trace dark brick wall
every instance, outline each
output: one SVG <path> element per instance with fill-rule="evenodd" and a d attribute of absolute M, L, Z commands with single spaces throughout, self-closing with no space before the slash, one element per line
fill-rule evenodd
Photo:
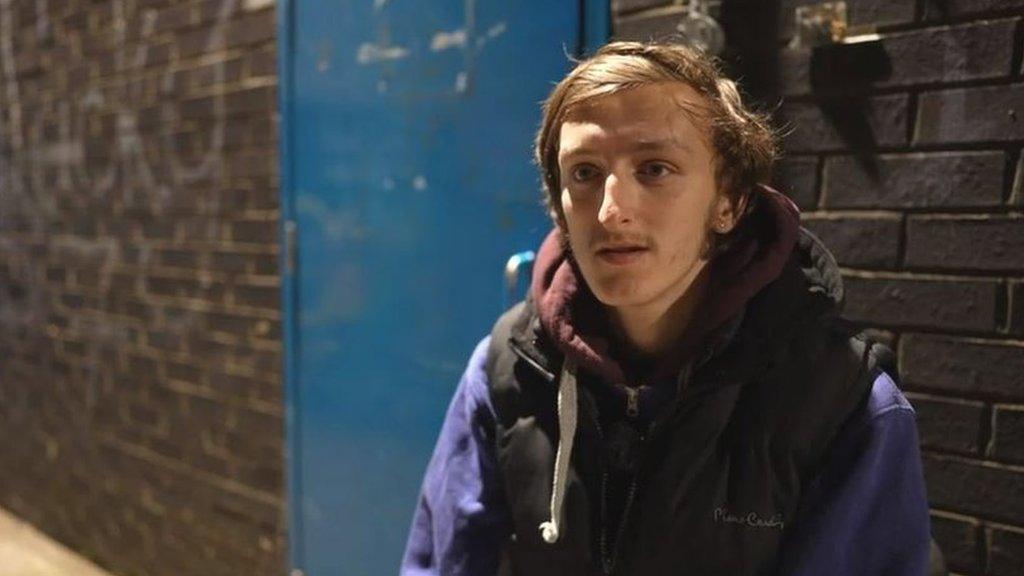
<path fill-rule="evenodd" d="M 275 12 L 272 0 L 29 0 L 0 2 L 0 359 L 0 504 L 107 568 L 124 575 L 268 575 L 284 573 L 283 443 L 279 285 L 276 237 L 278 221 Z"/>
<path fill-rule="evenodd" d="M 854 54 L 789 48 L 795 7 L 815 0 L 722 0 L 713 6 L 730 40 L 724 59 L 731 72 L 744 80 L 746 91 L 766 109 L 777 110 L 776 119 L 787 135 L 775 182 L 803 209 L 803 222 L 833 249 L 845 273 L 848 315 L 890 337 L 898 353 L 904 388 L 917 410 L 936 539 L 941 543 L 953 572 L 970 576 L 1024 574 L 1024 160 L 1020 155 L 1024 139 L 1024 0 L 847 0 L 852 25 L 876 25 L 883 38 L 880 45 Z M 686 12 L 682 1 L 622 0 L 614 2 L 616 36 L 631 39 L 665 38 Z"/>

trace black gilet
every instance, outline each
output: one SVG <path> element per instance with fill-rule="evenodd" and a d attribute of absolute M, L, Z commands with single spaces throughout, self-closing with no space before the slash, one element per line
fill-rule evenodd
<path fill-rule="evenodd" d="M 584 371 L 578 373 L 579 417 L 568 477 L 559 540 L 550 544 L 543 540 L 538 527 L 549 518 L 554 464 L 558 444 L 557 381 L 564 358 L 548 340 L 529 300 L 508 311 L 493 328 L 487 368 L 491 398 L 497 417 L 495 437 L 500 472 L 514 530 L 503 552 L 499 573 L 530 576 L 659 575 L 759 575 L 772 573 L 781 547 L 797 515 L 804 489 L 819 471 L 841 426 L 867 398 L 873 379 L 883 370 L 895 376 L 891 350 L 860 335 L 838 316 L 843 287 L 833 258 L 814 237 L 801 229 L 800 240 L 781 275 L 749 301 L 741 324 L 728 344 L 681 379 L 677 394 L 642 437 L 632 489 L 619 531 L 612 539 L 602 535 L 602 508 L 607 470 L 596 406 Z"/>

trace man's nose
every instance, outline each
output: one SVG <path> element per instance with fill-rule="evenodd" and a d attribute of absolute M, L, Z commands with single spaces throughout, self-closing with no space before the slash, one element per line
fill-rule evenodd
<path fill-rule="evenodd" d="M 598 216 L 599 221 L 606 226 L 613 227 L 630 223 L 635 217 L 636 204 L 638 199 L 638 189 L 632 178 L 620 176 L 611 172 L 605 179 L 602 201 Z"/>

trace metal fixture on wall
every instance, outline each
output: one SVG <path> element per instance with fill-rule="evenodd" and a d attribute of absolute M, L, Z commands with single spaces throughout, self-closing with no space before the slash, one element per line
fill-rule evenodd
<path fill-rule="evenodd" d="M 684 42 L 707 53 L 714 55 L 720 55 L 725 47 L 725 35 L 721 25 L 710 15 L 710 0 L 688 0 L 688 11 L 681 21 L 677 24 L 676 29 L 684 38 Z"/>
<path fill-rule="evenodd" d="M 795 8 L 795 31 L 789 47 L 793 49 L 825 45 L 841 41 L 846 32 L 847 24 L 847 9 L 845 2 L 825 2 L 820 4 L 801 6 Z"/>
<path fill-rule="evenodd" d="M 848 22 L 846 1 L 824 2 L 819 4 L 800 6 L 795 9 L 795 32 L 790 44 L 790 49 L 809 48 L 839 44 L 856 44 L 879 41 L 880 37 L 875 31 L 874 26 L 851 27 Z"/>
<path fill-rule="evenodd" d="M 838 1 L 797 7 L 794 12 L 795 22 L 794 34 L 789 46 L 793 50 L 810 49 L 809 76 L 810 82 L 815 91 L 822 94 L 840 92 L 848 95 L 861 92 L 873 83 L 888 77 L 892 71 L 891 64 L 881 37 L 872 25 L 855 27 L 848 23 L 846 2 Z"/>
<path fill-rule="evenodd" d="M 517 253 L 508 259 L 505 269 L 505 291 L 503 309 L 507 309 L 526 296 L 525 291 L 529 283 L 530 274 L 535 258 L 535 251 L 530 250 Z"/>

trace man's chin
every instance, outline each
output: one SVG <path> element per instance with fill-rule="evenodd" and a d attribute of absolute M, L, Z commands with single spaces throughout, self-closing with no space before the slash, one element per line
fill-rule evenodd
<path fill-rule="evenodd" d="M 606 306 L 618 308 L 636 306 L 641 305 L 650 299 L 647 295 L 633 278 L 632 280 L 608 281 L 599 283 L 595 286 L 591 284 L 591 290 L 599 302 Z"/>

